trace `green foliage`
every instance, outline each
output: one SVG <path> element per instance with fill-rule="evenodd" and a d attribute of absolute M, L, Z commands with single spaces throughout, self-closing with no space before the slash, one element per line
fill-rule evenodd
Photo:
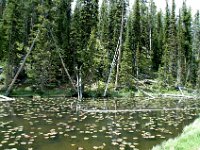
<path fill-rule="evenodd" d="M 140 7 L 139 2 L 140 1 L 136 0 L 132 11 L 129 16 L 128 19 L 126 26 L 126 34 L 124 48 L 122 59 L 122 65 L 123 63 L 122 70 L 123 74 L 122 79 L 124 75 L 131 74 L 129 75 L 135 76 L 137 75 L 137 71 L 139 66 L 137 60 L 138 56 L 136 55 L 139 54 L 141 49 L 141 43 L 140 36 L 141 38 L 140 32 L 141 34 L 140 26 L 141 22 L 140 21 Z M 137 52 L 137 47 L 139 51 L 139 53 L 137 53 Z M 124 78 L 123 80 L 125 80 Z"/>
<path fill-rule="evenodd" d="M 136 0 L 130 12 L 128 12 L 128 0 L 103 0 L 99 10 L 98 0 L 77 0 L 75 8 L 72 12 L 72 0 L 38 1 L 33 1 L 29 0 L 25 1 L 20 0 L 16 1 L 12 0 L 7 1 L 2 0 L 0 4 L 0 60 L 6 64 L 4 73 L 6 80 L 6 85 L 9 85 L 39 30 L 40 32 L 29 58 L 25 66 L 24 70 L 32 84 L 36 85 L 38 90 L 43 92 L 50 87 L 47 86 L 53 84 L 58 86 L 69 82 L 58 54 L 58 50 L 60 52 L 74 83 L 75 81 L 77 72 L 76 67 L 81 68 L 83 85 L 89 86 L 100 81 L 104 83 L 107 79 L 111 62 L 119 40 L 122 16 L 122 12 L 124 12 L 124 29 L 122 35 L 122 57 L 119 69 L 119 87 L 126 87 L 130 88 L 134 87 L 134 82 L 135 78 L 141 79 L 150 78 L 158 78 L 163 83 L 159 84 L 164 86 L 181 85 L 187 85 L 199 87 L 200 72 L 199 33 L 199 14 L 197 13 L 193 22 L 192 21 L 191 11 L 184 2 L 178 18 L 175 12 L 175 0 L 172 1 L 172 6 L 167 5 L 165 15 L 161 12 L 157 12 L 155 2 L 151 0 L 147 3 L 144 1 Z M 101 87 L 100 91 L 102 92 L 104 87 Z M 113 72 L 116 73 L 116 67 Z M 111 85 L 110 92 L 113 89 Z M 52 34 L 55 36 L 53 40 Z"/>
<path fill-rule="evenodd" d="M 127 21 L 126 26 L 126 33 L 122 53 L 121 71 L 121 83 L 122 83 L 126 85 L 126 84 L 130 83 L 130 81 L 133 77 L 133 60 L 132 62 L 133 55 L 132 46 L 134 41 L 133 40 L 132 34 L 133 30 L 132 25 L 133 18 L 132 14 L 130 14 Z"/>
<path fill-rule="evenodd" d="M 10 0 L 7 4 L 3 14 L 3 21 L 1 24 L 1 30 L 0 28 L 1 36 L 1 54 L 3 59 L 6 60 L 7 64 L 6 69 L 6 85 L 8 85 L 11 81 L 11 79 L 14 75 L 13 68 L 17 68 L 19 64 L 21 59 L 23 58 L 24 50 L 25 43 L 27 39 L 26 39 L 24 34 L 25 30 L 25 18 L 24 14 L 26 11 L 25 7 L 27 3 L 27 2 L 22 3 L 22 1 L 14 1 Z"/>
<path fill-rule="evenodd" d="M 95 55 L 95 61 L 98 64 L 96 70 L 97 68 L 98 74 L 98 78 L 103 78 L 103 80 L 106 80 L 107 78 L 107 73 L 110 66 L 110 57 L 109 40 L 110 42 L 109 35 L 109 7 L 108 0 L 103 0 L 102 3 L 99 14 L 99 18 L 97 36 L 97 43 L 98 51 Z"/>
<path fill-rule="evenodd" d="M 110 63 L 111 63 L 114 55 L 114 53 L 119 41 L 121 25 L 122 15 L 122 9 L 124 12 L 124 14 L 126 14 L 126 10 L 125 7 L 127 3 L 127 1 L 125 0 L 112 0 L 111 2 L 110 0 L 109 11 L 109 18 L 108 26 L 109 24 L 108 37 L 108 55 Z"/>
<path fill-rule="evenodd" d="M 55 82 L 56 75 L 56 71 L 59 72 L 57 60 L 55 60 L 59 58 L 56 52 L 55 44 L 55 42 L 53 46 L 52 37 L 50 37 L 49 28 L 52 16 L 51 12 L 46 11 L 53 6 L 49 3 L 45 3 L 41 4 L 39 2 L 35 8 L 36 13 L 40 16 L 37 21 L 36 19 L 34 28 L 38 29 L 35 31 L 31 31 L 34 39 L 39 30 L 40 32 L 38 38 L 31 56 L 28 61 L 29 61 L 29 65 L 28 63 L 26 69 L 29 79 L 30 78 L 36 87 L 39 91 L 44 92 L 46 87 L 48 83 Z M 48 16 L 49 17 L 44 17 L 45 12 Z M 32 42 L 32 37 L 30 41 Z"/>
<path fill-rule="evenodd" d="M 72 36 L 71 43 L 72 41 L 72 46 L 71 46 L 75 51 L 75 56 L 76 64 L 79 68 L 84 62 L 84 55 L 86 55 L 87 51 L 88 40 L 90 39 L 90 35 L 92 31 L 92 30 L 96 28 L 97 24 L 98 12 L 97 14 L 98 8 L 98 1 L 93 1 L 91 0 L 87 2 L 88 1 L 84 1 L 78 0 L 80 1 L 77 1 L 73 16 L 72 25 L 72 33 L 71 31 Z"/>
<path fill-rule="evenodd" d="M 164 29 L 163 48 L 162 63 L 161 65 L 162 69 L 160 69 L 160 73 L 161 79 L 163 79 L 167 84 L 171 84 L 169 80 L 170 79 L 172 78 L 168 76 L 170 76 L 171 75 L 170 70 L 171 72 L 170 63 L 170 57 L 169 40 L 170 24 L 170 14 L 169 10 L 168 1 L 166 1 L 166 8 L 164 24 Z"/>
<path fill-rule="evenodd" d="M 157 19 L 155 27 L 155 32 L 153 32 L 153 40 L 152 44 L 153 46 L 152 67 L 153 70 L 158 71 L 159 67 L 161 64 L 163 52 L 163 27 L 162 16 L 162 12 L 158 12 L 157 15 Z"/>
<path fill-rule="evenodd" d="M 169 65 L 170 69 L 170 73 L 171 75 L 174 79 L 175 80 L 177 76 L 177 53 L 178 55 L 177 48 L 177 26 L 176 21 L 175 6 L 176 8 L 175 3 L 175 1 L 173 0 L 172 3 L 172 10 L 170 18 L 169 36 L 169 41 L 170 59 Z"/>
<path fill-rule="evenodd" d="M 108 38 L 109 32 L 109 19 L 108 17 L 109 13 L 108 4 L 108 0 L 103 0 L 100 10 L 99 15 L 98 31 L 98 36 L 102 47 L 106 49 L 107 47 L 108 49 L 109 36 Z"/>
<path fill-rule="evenodd" d="M 53 16 L 53 19 L 56 21 L 54 26 L 56 34 L 56 38 L 58 46 L 62 49 L 61 53 L 63 54 L 63 58 L 66 64 L 66 66 L 69 66 L 69 70 L 71 74 L 73 71 L 73 65 L 70 64 L 73 64 L 73 57 L 71 57 L 73 53 L 73 49 L 70 47 L 70 43 L 71 25 L 72 19 L 71 10 L 71 6 L 72 0 L 61 0 L 57 5 L 55 4 L 54 3 L 55 7 L 55 16 Z"/>
<path fill-rule="evenodd" d="M 185 57 L 184 52 L 182 47 L 183 45 L 183 34 L 182 21 L 181 12 L 179 12 L 178 30 L 178 34 L 177 32 L 178 38 L 178 57 L 177 66 L 178 64 L 177 73 L 177 85 L 184 85 L 185 81 L 186 68 L 185 65 L 186 65 L 185 62 Z"/>
<path fill-rule="evenodd" d="M 200 41 L 200 15 L 198 10 L 197 13 L 196 12 L 195 17 L 193 25 L 193 55 L 194 55 L 193 57 L 195 58 L 194 69 L 196 69 L 195 71 L 197 75 L 196 80 L 196 85 L 199 90 L 200 86 L 200 53 L 199 51 L 200 47 L 200 43 L 199 45 Z"/>
<path fill-rule="evenodd" d="M 99 53 L 97 47 L 97 41 L 96 30 L 92 30 L 89 41 L 88 40 L 88 44 L 86 50 L 85 49 L 84 53 L 82 57 L 84 58 L 84 65 L 82 69 L 84 70 L 84 77 L 83 75 L 84 79 L 88 82 L 86 83 L 93 83 L 90 81 L 93 81 L 98 80 L 98 76 L 100 76 L 96 73 L 98 73 L 96 69 L 97 68 L 98 68 L 99 63 L 100 63 L 98 59 Z"/>

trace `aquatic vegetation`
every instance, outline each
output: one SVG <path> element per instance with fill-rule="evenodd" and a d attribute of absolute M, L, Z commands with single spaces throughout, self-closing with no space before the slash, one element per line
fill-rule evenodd
<path fill-rule="evenodd" d="M 75 107 L 76 103 L 75 99 L 54 98 L 47 98 L 35 97 L 32 99 L 26 99 L 20 98 L 10 104 L 13 110 L 12 114 L 8 113 L 1 104 L 0 111 L 0 149 L 30 149 L 52 150 L 56 149 L 63 150 L 68 149 L 72 150 L 93 149 L 105 149 L 105 150 L 114 148 L 119 149 L 143 149 L 141 150 L 149 149 L 158 143 L 164 140 L 177 135 L 181 132 L 183 125 L 190 123 L 194 119 L 198 116 L 199 111 L 195 106 L 195 109 L 167 110 L 162 110 L 163 107 L 175 107 L 177 105 L 176 100 L 170 100 L 166 103 L 163 102 L 167 100 L 158 99 L 154 102 L 148 102 L 149 104 L 147 109 L 152 109 L 160 107 L 161 111 L 150 111 L 110 112 L 86 112 L 82 110 L 77 111 Z M 114 100 L 91 100 L 87 99 L 83 102 L 78 104 L 80 108 L 96 110 L 99 109 L 104 110 L 105 106 L 109 109 L 139 109 L 144 108 L 145 99 L 139 98 L 141 99 L 136 99 L 133 107 L 133 101 L 129 99 L 126 101 L 121 99 L 117 100 L 119 106 L 114 107 L 116 99 Z M 200 102 L 191 100 L 187 102 L 187 108 L 191 107 L 192 108 L 194 104 Z M 181 107 L 185 106 L 182 101 Z"/>

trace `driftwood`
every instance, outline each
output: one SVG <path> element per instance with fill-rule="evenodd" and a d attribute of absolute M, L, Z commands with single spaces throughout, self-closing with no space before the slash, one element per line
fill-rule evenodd
<path fill-rule="evenodd" d="M 155 83 L 158 83 L 156 80 L 146 79 L 142 81 L 144 84 L 151 85 Z"/>
<path fill-rule="evenodd" d="M 180 92 L 180 94 L 167 94 L 169 93 L 163 94 L 155 94 L 146 92 L 144 89 L 149 89 L 149 86 L 146 85 L 151 85 L 155 83 L 157 83 L 157 81 L 155 80 L 146 79 L 144 80 L 140 80 L 136 78 L 134 78 L 136 84 L 135 85 L 136 89 L 141 92 L 144 96 L 148 97 L 149 101 L 150 99 L 163 98 L 179 99 L 180 99 L 179 102 L 179 103 L 184 99 L 196 99 L 198 98 L 197 95 L 190 95 L 184 94 L 183 89 L 180 87 L 178 87 L 178 89 Z"/>
<path fill-rule="evenodd" d="M 6 96 L 0 95 L 0 102 L 15 101 L 14 100 L 16 99 L 12 98 Z"/>
<path fill-rule="evenodd" d="M 147 112 L 162 111 L 176 111 L 191 110 L 199 110 L 199 108 L 180 108 L 176 107 L 178 108 L 157 108 L 141 109 L 118 109 L 120 110 L 115 109 L 111 110 L 91 109 L 82 109 L 81 111 L 88 113 L 110 113 L 125 112 Z"/>
<path fill-rule="evenodd" d="M 155 98 L 157 97 L 155 97 L 149 93 L 144 91 L 144 90 L 137 88 L 140 92 L 144 94 L 144 95 L 154 99 Z"/>
<path fill-rule="evenodd" d="M 155 97 L 149 93 L 144 91 L 143 89 L 138 86 L 138 84 L 142 85 L 141 84 L 146 88 L 147 88 L 144 82 L 143 81 L 139 81 L 136 77 L 134 80 L 136 81 L 135 88 L 136 86 L 136 89 L 142 93 L 143 93 L 143 95 L 150 97 L 152 99 L 156 98 Z"/>
<path fill-rule="evenodd" d="M 190 99 L 197 99 L 197 96 L 184 95 L 174 94 L 161 94 L 160 97 L 167 98 L 177 98 Z"/>

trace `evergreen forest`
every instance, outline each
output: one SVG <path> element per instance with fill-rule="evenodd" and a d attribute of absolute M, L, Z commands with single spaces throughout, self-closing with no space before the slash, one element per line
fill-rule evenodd
<path fill-rule="evenodd" d="M 31 90 L 43 93 L 48 89 L 66 89 L 72 93 L 76 91 L 77 83 L 80 80 L 82 92 L 95 90 L 101 96 L 107 83 L 109 82 L 108 90 L 114 89 L 119 90 L 123 89 L 130 90 L 137 90 L 137 86 L 143 81 L 149 82 L 149 84 L 156 83 L 157 88 L 164 88 L 168 89 L 176 87 L 186 87 L 195 90 L 200 88 L 200 15 L 198 10 L 194 15 L 184 1 L 177 14 L 175 0 L 170 0 L 170 6 L 168 0 L 162 2 L 167 4 L 164 12 L 159 10 L 153 0 L 135 0 L 132 7 L 128 0 L 103 0 L 101 5 L 98 0 L 71 0 L 0 0 L 0 66 L 3 70 L 1 74 L 1 90 L 4 91 L 8 88 L 20 67 L 22 66 L 13 89 L 31 87 Z"/>

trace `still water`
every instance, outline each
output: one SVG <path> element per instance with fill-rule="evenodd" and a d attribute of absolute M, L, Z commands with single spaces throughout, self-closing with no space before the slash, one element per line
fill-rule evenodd
<path fill-rule="evenodd" d="M 35 150 L 91 150 L 95 149 L 114 150 L 124 149 L 127 150 L 133 149 L 148 150 L 165 140 L 175 137 L 182 132 L 183 128 L 199 116 L 199 100 L 187 100 L 157 99 L 151 100 L 143 98 L 125 99 L 107 99 L 103 100 L 93 99 L 88 99 L 82 102 L 77 103 L 75 99 L 57 98 L 36 98 L 30 99 L 20 98 L 9 104 L 1 101 L 0 108 L 0 149 Z M 100 111 L 105 109 L 109 111 Z"/>

